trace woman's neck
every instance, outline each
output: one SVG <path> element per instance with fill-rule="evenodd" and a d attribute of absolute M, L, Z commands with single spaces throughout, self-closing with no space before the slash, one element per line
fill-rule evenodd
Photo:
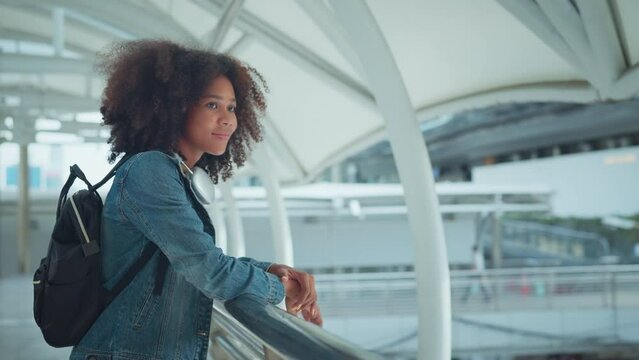
<path fill-rule="evenodd" d="M 198 160 L 202 157 L 203 153 L 192 148 L 184 145 L 182 142 L 178 142 L 177 149 L 184 158 L 183 160 L 190 169 L 193 169 Z"/>

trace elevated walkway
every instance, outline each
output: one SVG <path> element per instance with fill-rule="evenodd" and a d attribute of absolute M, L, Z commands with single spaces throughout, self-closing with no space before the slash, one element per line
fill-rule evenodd
<path fill-rule="evenodd" d="M 618 351 L 639 351 L 639 265 L 615 266 L 559 267 L 486 270 L 482 276 L 471 270 L 451 271 L 453 322 L 453 354 L 458 357 L 473 354 L 542 354 L 560 350 L 585 351 L 607 349 Z M 299 341 L 308 341 L 305 349 L 315 349 L 321 358 L 324 350 L 339 354 L 342 348 L 361 358 L 373 358 L 377 352 L 389 358 L 412 358 L 416 352 L 417 309 L 414 273 L 410 272 L 381 273 L 319 274 L 315 276 L 326 332 L 271 307 L 263 308 L 238 302 L 225 307 L 219 302 L 215 308 L 211 351 L 218 354 L 216 358 L 278 358 L 300 353 Z M 55 359 L 68 359 L 69 349 L 53 349 L 46 345 L 32 320 L 31 307 L 31 286 L 29 277 L 14 277 L 0 280 L 0 347 L 3 351 L 3 359 L 11 360 L 40 358 Z M 276 328 L 298 339 L 287 339 L 272 336 Z M 482 285 L 489 295 L 484 297 Z"/>

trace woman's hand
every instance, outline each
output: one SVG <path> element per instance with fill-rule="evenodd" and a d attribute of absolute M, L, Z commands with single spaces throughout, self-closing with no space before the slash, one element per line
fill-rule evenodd
<path fill-rule="evenodd" d="M 302 313 L 305 320 L 313 323 L 321 327 L 323 325 L 323 321 L 317 302 L 315 302 L 312 304 L 307 308 L 302 309 Z"/>
<path fill-rule="evenodd" d="M 305 320 L 310 321 L 321 326 L 323 321 L 317 303 L 317 295 L 313 276 L 307 273 L 282 264 L 273 264 L 267 271 L 278 276 L 284 285 L 286 293 L 286 307 L 288 312 L 295 315 L 301 311 Z"/>

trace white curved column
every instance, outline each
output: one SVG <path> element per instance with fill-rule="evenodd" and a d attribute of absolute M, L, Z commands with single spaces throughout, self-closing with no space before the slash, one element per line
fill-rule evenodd
<path fill-rule="evenodd" d="M 451 356 L 451 316 L 449 271 L 441 217 L 435 192 L 433 176 L 429 156 L 413 109 L 400 73 L 383 36 L 372 14 L 363 0 L 331 0 L 330 3 L 335 11 L 335 15 L 361 60 L 365 77 L 384 118 L 394 157 L 403 186 L 409 221 L 414 239 L 415 257 L 415 268 L 419 309 L 418 359 L 426 359 L 449 360 Z"/>
<path fill-rule="evenodd" d="M 236 257 L 241 257 L 246 255 L 246 251 L 245 242 L 241 218 L 239 212 L 235 199 L 232 193 L 232 185 L 227 182 L 220 182 L 218 186 L 220 190 L 226 206 L 226 211 L 228 223 L 227 234 L 228 241 L 227 242 L 228 255 Z"/>
<path fill-rule="evenodd" d="M 288 217 L 283 198 L 281 194 L 279 183 L 275 175 L 271 170 L 273 166 L 271 158 L 267 148 L 262 145 L 256 147 L 253 153 L 254 164 L 258 170 L 259 175 L 263 183 L 265 189 L 268 202 L 275 252 L 275 262 L 292 266 L 294 265 L 293 258 L 293 252 L 292 237 Z"/>

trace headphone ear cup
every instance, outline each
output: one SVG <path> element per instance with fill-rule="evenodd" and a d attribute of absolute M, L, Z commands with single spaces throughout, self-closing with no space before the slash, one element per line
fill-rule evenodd
<path fill-rule="evenodd" d="M 196 166 L 193 172 L 192 183 L 192 188 L 194 193 L 198 200 L 204 205 L 208 205 L 214 202 L 215 196 L 215 187 L 213 182 L 206 171 L 200 167 Z"/>

